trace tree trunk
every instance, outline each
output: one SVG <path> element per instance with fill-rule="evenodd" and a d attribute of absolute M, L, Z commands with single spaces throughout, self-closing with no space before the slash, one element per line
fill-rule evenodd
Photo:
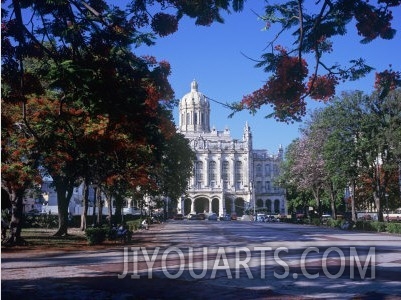
<path fill-rule="evenodd" d="M 81 224 L 80 229 L 83 231 L 85 231 L 87 227 L 87 215 L 88 211 L 89 195 L 89 190 L 87 182 L 85 180 L 84 187 L 84 194 L 82 211 L 81 216 Z"/>
<path fill-rule="evenodd" d="M 98 187 L 96 195 L 96 201 L 98 209 L 97 220 L 97 225 L 101 225 L 102 223 L 102 212 L 103 208 L 101 196 L 101 189 Z"/>
<path fill-rule="evenodd" d="M 377 192 L 374 192 L 373 195 L 376 208 L 377 209 L 378 219 L 379 222 L 383 222 L 384 221 L 382 208 L 381 205 L 380 197 L 378 196 Z"/>
<path fill-rule="evenodd" d="M 95 226 L 96 224 L 96 208 L 97 192 L 97 188 L 95 185 L 93 188 L 94 196 L 92 206 L 93 210 L 92 211 L 92 226 Z"/>
<path fill-rule="evenodd" d="M 106 199 L 106 201 L 108 205 L 108 215 L 107 220 L 108 218 L 108 223 L 109 227 L 112 227 L 112 198 L 109 194 Z"/>
<path fill-rule="evenodd" d="M 352 186 L 351 204 L 352 221 L 355 222 L 357 221 L 357 219 L 355 207 L 355 181 L 353 181 Z"/>
<path fill-rule="evenodd" d="M 10 230 L 10 235 L 5 244 L 13 245 L 24 244 L 25 242 L 21 236 L 22 225 L 23 213 L 23 197 L 26 189 L 19 189 L 12 192 L 11 195 L 11 219 L 9 228 Z"/>
<path fill-rule="evenodd" d="M 332 183 L 330 186 L 330 202 L 332 214 L 332 218 L 335 219 L 337 219 L 336 210 L 336 192 L 334 187 Z"/>
<path fill-rule="evenodd" d="M 321 207 L 320 193 L 320 189 L 318 187 L 316 190 L 312 190 L 313 193 L 316 201 L 317 207 L 317 212 L 319 217 L 321 217 L 322 216 Z"/>
<path fill-rule="evenodd" d="M 65 183 L 63 179 L 57 179 L 53 181 L 55 181 L 56 193 L 57 191 L 58 206 L 59 226 L 58 231 L 53 235 L 57 236 L 61 236 L 68 235 L 68 208 L 70 199 L 72 195 L 74 186 L 70 183 Z"/>
<path fill-rule="evenodd" d="M 122 216 L 122 209 L 123 199 L 118 195 L 115 196 L 116 201 L 116 205 L 115 209 L 114 220 L 113 222 L 116 224 L 118 224 L 122 222 L 123 221 Z"/>

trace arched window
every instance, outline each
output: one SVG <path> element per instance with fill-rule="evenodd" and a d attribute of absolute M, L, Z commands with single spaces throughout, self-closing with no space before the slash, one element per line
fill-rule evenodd
<path fill-rule="evenodd" d="M 276 199 L 274 202 L 274 211 L 275 213 L 279 213 L 280 211 L 280 200 Z"/>

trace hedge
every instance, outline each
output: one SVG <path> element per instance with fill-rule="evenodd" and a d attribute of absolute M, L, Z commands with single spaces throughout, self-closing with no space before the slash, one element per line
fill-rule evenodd
<path fill-rule="evenodd" d="M 401 234 L 401 223 L 391 223 L 391 222 L 387 224 L 387 232 L 392 233 L 396 233 Z"/>
<path fill-rule="evenodd" d="M 106 238 L 108 231 L 108 229 L 104 227 L 100 228 L 94 228 L 90 227 L 92 228 L 88 228 L 85 230 L 85 234 L 89 245 L 94 245 L 101 244 Z"/>

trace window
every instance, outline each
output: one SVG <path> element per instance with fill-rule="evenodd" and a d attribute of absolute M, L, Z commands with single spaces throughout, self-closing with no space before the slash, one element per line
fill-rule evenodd
<path fill-rule="evenodd" d="M 265 186 L 266 184 L 266 190 L 269 191 L 270 191 L 271 188 L 270 181 L 266 181 Z"/>
<path fill-rule="evenodd" d="M 236 181 L 242 182 L 243 181 L 243 177 L 242 162 L 240 161 L 236 161 L 235 166 L 235 173 Z"/>
<path fill-rule="evenodd" d="M 256 184 L 255 188 L 257 193 L 263 192 L 262 191 L 262 182 L 261 181 L 257 181 Z"/>
<path fill-rule="evenodd" d="M 237 181 L 236 184 L 236 189 L 241 189 L 242 185 L 242 182 L 241 181 Z"/>
<path fill-rule="evenodd" d="M 228 161 L 224 161 L 223 163 L 222 170 L 222 178 L 224 181 L 228 181 L 229 179 L 229 163 Z"/>
<path fill-rule="evenodd" d="M 257 164 L 256 169 L 256 176 L 262 176 L 262 165 L 261 164 Z"/>
<path fill-rule="evenodd" d="M 227 161 L 223 161 L 222 170 L 223 189 L 227 189 L 229 184 L 229 162 Z"/>
<path fill-rule="evenodd" d="M 197 186 L 199 189 L 202 185 L 203 181 L 203 163 L 202 161 L 198 161 L 199 162 L 196 162 L 195 179 L 195 181 L 197 182 Z"/>
<path fill-rule="evenodd" d="M 209 164 L 209 176 L 210 186 L 212 186 L 213 187 L 215 183 L 217 178 L 216 169 L 216 162 L 214 161 L 210 161 Z"/>

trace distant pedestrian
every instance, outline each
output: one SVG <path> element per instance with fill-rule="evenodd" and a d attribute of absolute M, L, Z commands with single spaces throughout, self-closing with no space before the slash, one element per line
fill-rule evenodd
<path fill-rule="evenodd" d="M 141 224 L 141 227 L 144 229 L 148 230 L 149 229 L 149 225 L 147 219 L 144 219 Z"/>

